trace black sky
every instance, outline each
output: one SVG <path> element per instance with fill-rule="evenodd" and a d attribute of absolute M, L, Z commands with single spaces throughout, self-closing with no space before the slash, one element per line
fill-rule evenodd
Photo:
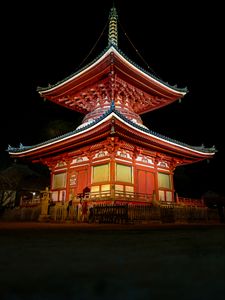
<path fill-rule="evenodd" d="M 191 145 L 199 145 L 204 144 L 208 147 L 215 145 L 218 151 L 214 159 L 209 163 L 205 162 L 189 166 L 185 171 L 181 170 L 182 176 L 186 176 L 186 172 L 194 175 L 194 180 L 202 181 L 200 191 L 213 190 L 223 193 L 223 174 L 222 170 L 225 166 L 223 122 L 223 89 L 222 74 L 223 52 L 222 7 L 215 2 L 202 5 L 196 5 L 196 1 L 142 1 L 116 0 L 115 4 L 119 15 L 119 48 L 132 60 L 147 70 L 147 66 L 144 61 L 150 66 L 148 70 L 170 84 L 188 88 L 189 92 L 183 99 L 181 103 L 175 103 L 153 112 L 143 115 L 142 119 L 149 128 L 157 132 Z M 2 30 L 1 43 L 2 76 L 1 103 L 1 154 L 0 169 L 6 165 L 8 157 L 5 151 L 7 145 L 16 146 L 21 142 L 25 145 L 30 145 L 43 141 L 49 133 L 48 128 L 57 124 L 58 120 L 68 123 L 68 128 L 76 127 L 82 121 L 82 116 L 78 114 L 43 100 L 36 91 L 37 87 L 56 83 L 76 71 L 100 36 L 103 29 L 106 24 L 113 1 L 106 0 L 98 1 L 32 1 L 28 4 L 14 3 L 6 4 L 2 11 L 4 18 L 1 25 Z M 97 56 L 107 45 L 107 29 L 84 64 Z M 130 45 L 124 31 L 135 46 L 137 51 Z"/>

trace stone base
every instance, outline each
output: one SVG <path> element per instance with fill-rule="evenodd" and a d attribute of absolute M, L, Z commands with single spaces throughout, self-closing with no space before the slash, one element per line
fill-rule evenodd
<path fill-rule="evenodd" d="M 40 214 L 38 220 L 40 222 L 49 222 L 50 220 L 50 215 L 45 215 L 47 214 L 43 215 L 45 214 Z"/>

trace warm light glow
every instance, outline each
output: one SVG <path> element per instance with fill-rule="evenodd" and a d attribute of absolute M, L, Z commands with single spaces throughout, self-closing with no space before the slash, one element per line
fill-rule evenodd
<path fill-rule="evenodd" d="M 118 191 L 123 191 L 124 187 L 125 186 L 116 184 L 115 186 L 115 190 Z"/>
<path fill-rule="evenodd" d="M 101 191 L 109 191 L 110 189 L 110 185 L 108 184 L 104 185 L 101 186 Z"/>
<path fill-rule="evenodd" d="M 170 180 L 170 175 L 168 174 L 162 173 L 158 173 L 158 184 L 159 188 L 166 188 L 170 189 L 171 185 Z"/>
<path fill-rule="evenodd" d="M 100 187 L 98 186 L 92 186 L 91 188 L 91 192 L 99 192 Z"/>
<path fill-rule="evenodd" d="M 170 191 L 166 191 L 166 201 L 167 201 L 171 202 L 172 200 L 172 192 Z"/>
<path fill-rule="evenodd" d="M 125 186 L 125 191 L 128 192 L 134 192 L 134 187 L 132 186 Z"/>
<path fill-rule="evenodd" d="M 66 173 L 57 173 L 59 174 L 54 174 L 53 179 L 53 189 L 65 188 L 66 186 Z"/>
<path fill-rule="evenodd" d="M 104 165 L 93 166 L 92 171 L 93 172 L 92 175 L 92 182 L 100 182 L 109 181 L 109 164 L 102 164 Z"/>
<path fill-rule="evenodd" d="M 51 200 L 55 202 L 58 201 L 58 191 L 54 192 L 53 191 L 51 198 L 53 199 Z"/>
<path fill-rule="evenodd" d="M 120 164 L 116 164 L 116 180 L 119 181 L 132 183 L 132 167 L 130 166 Z"/>

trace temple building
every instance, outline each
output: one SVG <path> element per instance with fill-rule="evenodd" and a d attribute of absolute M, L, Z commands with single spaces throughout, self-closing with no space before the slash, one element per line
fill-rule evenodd
<path fill-rule="evenodd" d="M 106 202 L 151 203 L 168 202 L 172 203 L 176 201 L 173 178 L 175 168 L 186 164 L 190 164 L 211 158 L 215 155 L 215 148 L 195 147 L 159 134 L 146 127 L 142 122 L 141 115 L 168 105 L 184 97 L 188 89 L 172 86 L 146 71 L 128 58 L 118 47 L 118 17 L 115 7 L 110 10 L 108 30 L 108 45 L 98 57 L 80 70 L 59 82 L 44 88 L 38 86 L 37 90 L 41 97 L 74 111 L 84 114 L 83 122 L 73 131 L 32 146 L 21 146 L 17 148 L 9 146 L 8 151 L 11 157 L 43 164 L 49 167 L 51 175 L 51 193 L 53 201 L 69 201 L 87 190 L 86 199 L 99 203 Z"/>

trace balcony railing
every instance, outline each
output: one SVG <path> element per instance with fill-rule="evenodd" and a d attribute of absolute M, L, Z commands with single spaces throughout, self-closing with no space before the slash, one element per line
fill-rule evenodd
<path fill-rule="evenodd" d="M 177 203 L 181 205 L 190 206 L 201 207 L 205 207 L 204 201 L 201 199 L 197 199 L 182 197 L 178 197 L 178 199 Z"/>
<path fill-rule="evenodd" d="M 111 201 L 115 202 L 115 201 L 119 202 L 146 203 L 152 203 L 153 197 L 153 195 L 151 194 L 138 193 L 134 192 L 122 191 L 117 190 L 113 191 L 108 190 L 106 191 L 91 192 L 85 193 L 85 194 L 83 198 L 84 200 L 96 202 L 101 201 Z"/>

